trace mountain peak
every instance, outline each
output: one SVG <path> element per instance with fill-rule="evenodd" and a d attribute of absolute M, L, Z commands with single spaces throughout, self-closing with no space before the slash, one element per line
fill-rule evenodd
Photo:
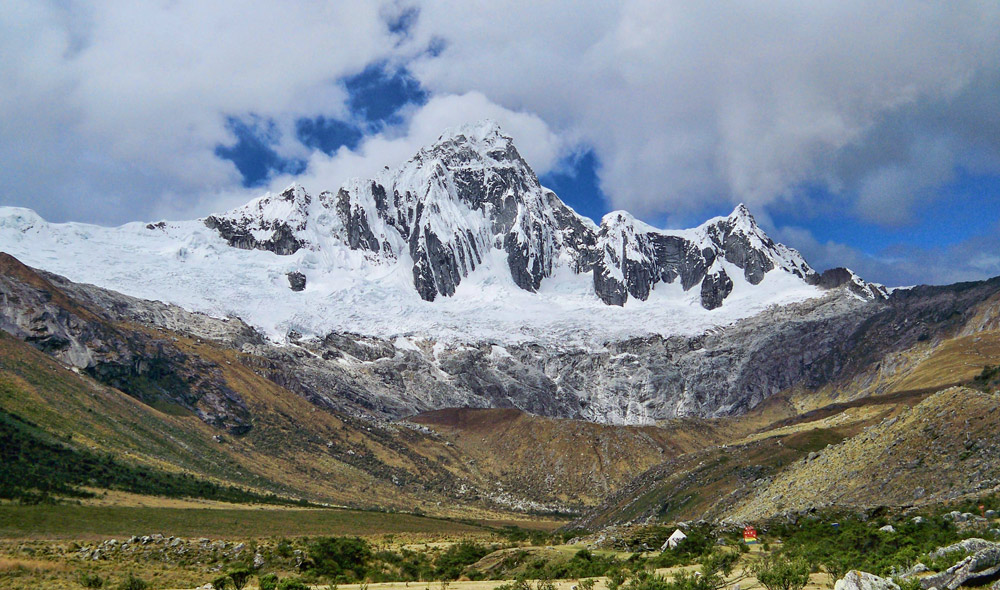
<path fill-rule="evenodd" d="M 503 133 L 498 122 L 492 119 L 487 118 L 476 122 L 464 124 L 446 129 L 439 137 L 437 143 L 443 143 L 449 141 L 459 140 L 463 138 L 468 141 L 479 143 L 493 143 L 499 141 L 506 143 L 513 141 L 511 137 Z"/>
<path fill-rule="evenodd" d="M 753 217 L 749 209 L 745 204 L 741 202 L 736 206 L 732 212 L 728 217 L 730 219 L 748 218 L 753 219 Z"/>
<path fill-rule="evenodd" d="M 510 162 L 514 161 L 523 162 L 514 145 L 513 138 L 503 133 L 498 123 L 491 119 L 485 119 L 478 122 L 459 126 L 447 129 L 434 143 L 421 149 L 417 156 L 417 161 L 429 157 L 444 157 L 450 165 L 455 165 L 454 157 L 458 156 L 460 161 Z"/>
<path fill-rule="evenodd" d="M 758 232 L 759 228 L 754 217 L 747 206 L 741 202 L 734 209 L 727 218 L 730 226 L 734 229 L 740 228 L 746 230 Z"/>

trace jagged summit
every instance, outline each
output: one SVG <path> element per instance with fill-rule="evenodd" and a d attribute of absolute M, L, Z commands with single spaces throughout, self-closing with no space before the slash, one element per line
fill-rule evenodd
<path fill-rule="evenodd" d="M 269 193 L 229 211 L 188 222 L 125 225 L 120 228 L 50 224 L 24 210 L 0 209 L 0 245 L 27 263 L 141 297 L 169 301 L 212 314 L 239 316 L 275 335 L 291 331 L 321 335 L 334 328 L 381 335 L 423 332 L 456 339 L 494 338 L 502 341 L 540 338 L 605 340 L 627 334 L 694 332 L 751 315 L 767 307 L 820 296 L 824 289 L 843 287 L 866 300 L 884 298 L 885 290 L 848 273 L 816 274 L 799 253 L 770 239 L 742 203 L 731 214 L 685 230 L 658 229 L 621 210 L 607 214 L 598 226 L 575 212 L 541 184 L 512 141 L 494 121 L 451 128 L 396 169 L 384 169 L 371 178 L 352 178 L 337 190 L 311 194 L 295 183 L 279 193 Z"/>
<path fill-rule="evenodd" d="M 818 276 L 795 250 L 773 242 L 759 227 L 747 207 L 740 203 L 728 217 L 715 218 L 692 230 L 659 230 L 623 211 L 609 212 L 595 228 L 539 184 L 537 177 L 495 121 L 487 120 L 450 129 L 396 170 L 384 170 L 372 179 L 351 179 L 336 194 L 320 193 L 316 214 L 335 218 L 329 227 L 309 232 L 311 201 L 301 188 L 293 185 L 277 198 L 269 196 L 223 215 L 209 217 L 205 222 L 235 247 L 267 249 L 285 255 L 305 246 L 315 247 L 324 231 L 374 262 L 408 266 L 417 293 L 426 301 L 455 294 L 460 284 L 478 269 L 507 275 L 517 287 L 533 293 L 561 267 L 592 276 L 593 293 L 606 304 L 623 305 L 631 298 L 645 301 L 656 288 L 679 281 L 683 293 L 699 287 L 699 303 L 708 310 L 720 307 L 737 286 L 734 277 L 756 286 L 772 271 L 786 272 L 809 284 L 819 284 Z"/>
<path fill-rule="evenodd" d="M 492 119 L 487 118 L 477 122 L 469 123 L 445 129 L 439 137 L 436 143 L 430 146 L 452 142 L 467 142 L 489 148 L 501 146 L 505 147 L 513 142 L 513 138 L 503 132 L 498 122 Z"/>

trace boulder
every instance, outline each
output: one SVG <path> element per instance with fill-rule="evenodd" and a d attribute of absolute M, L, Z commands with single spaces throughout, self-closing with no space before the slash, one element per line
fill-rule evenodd
<path fill-rule="evenodd" d="M 918 562 L 908 569 L 894 573 L 893 578 L 907 579 L 929 571 L 930 570 L 925 564 Z"/>
<path fill-rule="evenodd" d="M 940 548 L 929 554 L 932 559 L 937 559 L 945 556 L 945 555 L 959 551 L 972 554 L 985 549 L 997 546 L 997 544 L 980 538 L 969 538 L 948 546 Z"/>
<path fill-rule="evenodd" d="M 891 525 L 885 525 L 879 529 L 880 531 L 888 533 L 895 533 L 896 529 Z"/>
<path fill-rule="evenodd" d="M 996 576 L 1000 571 L 1000 545 L 991 543 L 991 547 L 980 550 L 962 560 L 944 572 L 921 579 L 921 587 L 926 590 L 932 588 L 940 590 L 954 590 L 968 582 Z"/>
<path fill-rule="evenodd" d="M 898 585 L 892 581 L 869 573 L 856 570 L 852 570 L 847 573 L 843 579 L 837 581 L 833 590 L 900 590 Z"/>

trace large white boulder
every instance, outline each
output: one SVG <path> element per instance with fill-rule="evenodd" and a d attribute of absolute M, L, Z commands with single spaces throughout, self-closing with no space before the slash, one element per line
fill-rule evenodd
<path fill-rule="evenodd" d="M 851 570 L 842 579 L 837 581 L 833 590 L 900 590 L 899 586 L 892 581 L 869 573 L 856 570 Z"/>

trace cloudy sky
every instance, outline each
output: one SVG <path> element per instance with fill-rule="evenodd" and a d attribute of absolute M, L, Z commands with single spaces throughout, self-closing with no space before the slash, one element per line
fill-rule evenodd
<path fill-rule="evenodd" d="M 0 12 L 0 205 L 32 207 L 49 220 L 119 224 L 127 221 L 187 218 L 225 209 L 297 180 L 313 191 L 337 188 L 347 178 L 399 163 L 450 126 L 489 117 L 498 120 L 545 183 L 579 212 L 599 220 L 608 211 L 624 208 L 660 227 L 689 227 L 744 201 L 774 238 L 800 249 L 816 268 L 848 265 L 870 279 L 894 285 L 978 279 L 1000 274 L 1000 4 L 994 0 L 938 2 L 799 1 L 739 2 L 606 1 L 270 2 L 7 0 Z"/>

